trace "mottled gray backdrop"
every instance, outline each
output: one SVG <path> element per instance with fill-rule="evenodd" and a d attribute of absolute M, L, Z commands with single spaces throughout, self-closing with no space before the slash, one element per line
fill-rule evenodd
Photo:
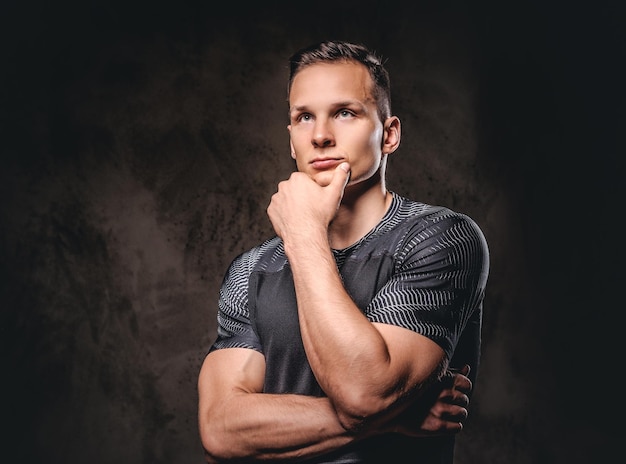
<path fill-rule="evenodd" d="M 276 186 L 293 168 L 288 149 L 285 91 L 288 56 L 297 48 L 327 37 L 363 41 L 385 56 L 392 76 L 394 111 L 404 121 L 402 145 L 389 161 L 389 188 L 401 194 L 468 213 L 482 226 L 491 249 L 491 273 L 485 307 L 483 360 L 467 426 L 459 437 L 457 464 L 500 463 L 514 464 L 608 462 L 624 412 L 613 354 L 618 348 L 617 324 L 625 304 L 614 299 L 622 285 L 620 231 L 612 222 L 623 216 L 624 98 L 623 92 L 624 18 L 619 8 L 599 1 L 584 9 L 566 1 L 494 2 L 430 1 L 403 2 L 365 0 L 334 2 L 208 2 L 89 1 L 27 2 L 5 0 L 1 8 L 0 269 L 3 453 L 16 456 L 9 462 L 61 464 L 201 463 L 202 455 L 196 427 L 196 380 L 201 361 L 214 337 L 218 289 L 225 269 L 234 256 L 273 233 L 264 211 Z"/>

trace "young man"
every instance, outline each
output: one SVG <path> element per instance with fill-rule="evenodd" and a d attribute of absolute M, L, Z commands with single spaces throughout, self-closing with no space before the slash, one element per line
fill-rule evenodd
<path fill-rule="evenodd" d="M 271 460 L 294 460 L 319 463 L 410 462 L 451 464 L 455 436 L 467 414 L 470 378 L 458 374 L 446 385 L 446 371 L 470 366 L 474 376 L 478 367 L 483 298 L 488 274 L 488 249 L 480 228 L 468 217 L 442 207 L 430 206 L 403 198 L 385 189 L 386 160 L 400 145 L 401 128 L 399 119 L 391 114 L 389 78 L 380 60 L 363 46 L 342 42 L 325 42 L 301 51 L 292 56 L 288 91 L 290 147 L 298 170 L 280 184 L 267 210 L 277 236 L 237 257 L 229 268 L 220 291 L 217 338 L 205 360 L 199 376 L 199 429 L 208 462 Z"/>

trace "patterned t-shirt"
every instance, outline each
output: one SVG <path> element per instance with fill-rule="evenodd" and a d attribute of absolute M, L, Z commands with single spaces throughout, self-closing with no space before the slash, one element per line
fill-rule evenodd
<path fill-rule="evenodd" d="M 482 306 L 489 268 L 489 255 L 485 238 L 476 223 L 467 216 L 443 207 L 422 204 L 393 194 L 392 204 L 377 226 L 353 245 L 333 253 L 346 290 L 370 321 L 404 327 L 430 338 L 442 347 L 452 367 L 470 366 L 474 381 L 479 361 Z M 300 334 L 294 286 L 290 267 L 280 238 L 275 237 L 236 257 L 229 267 L 220 290 L 218 318 L 218 336 L 211 350 L 235 347 L 250 348 L 263 353 L 266 361 L 265 393 L 294 393 L 317 396 L 325 396 L 312 372 L 306 357 Z M 383 459 L 374 449 L 384 448 L 384 462 L 402 462 L 400 449 L 393 461 L 388 461 L 391 448 L 400 447 L 415 458 L 425 454 L 424 445 L 438 457 L 434 461 L 427 458 L 422 462 L 451 462 L 452 439 L 411 439 L 390 436 L 376 438 L 367 443 L 359 443 L 339 458 L 335 454 L 327 459 L 318 459 L 313 462 L 378 462 L 371 459 Z M 442 453 L 451 456 L 444 459 Z"/>

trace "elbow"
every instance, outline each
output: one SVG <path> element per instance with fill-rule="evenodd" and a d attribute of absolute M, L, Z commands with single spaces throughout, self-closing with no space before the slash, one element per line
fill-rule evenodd
<path fill-rule="evenodd" d="M 337 414 L 339 421 L 344 429 L 351 434 L 358 434 L 363 431 L 366 426 L 367 422 L 367 418 L 364 416 L 360 416 L 352 413 L 348 413 L 344 411 L 337 411 Z"/>
<path fill-rule="evenodd" d="M 218 441 L 204 435 L 201 438 L 202 445 L 204 454 L 205 462 L 211 464 L 219 462 L 225 459 L 223 454 L 223 450 L 220 449 Z"/>
<path fill-rule="evenodd" d="M 333 402 L 338 419 L 345 430 L 351 433 L 359 434 L 370 423 L 376 418 L 380 417 L 390 406 L 390 402 L 370 394 L 360 394 L 352 392 L 353 393 L 342 396 L 341 400 Z"/>
<path fill-rule="evenodd" d="M 203 448 L 205 461 L 210 464 L 229 461 L 234 457 L 232 454 L 233 448 L 225 445 L 230 442 L 224 437 L 207 426 L 201 427 L 200 434 L 201 443 Z"/>

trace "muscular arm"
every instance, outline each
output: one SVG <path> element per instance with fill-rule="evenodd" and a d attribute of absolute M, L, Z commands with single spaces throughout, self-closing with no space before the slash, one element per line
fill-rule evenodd
<path fill-rule="evenodd" d="M 308 241 L 306 248 L 295 245 L 289 248 L 289 257 L 294 277 L 302 336 L 308 359 L 319 383 L 331 399 L 344 426 L 352 430 L 360 428 L 367 419 L 382 416 L 387 419 L 399 413 L 405 408 L 407 399 L 412 398 L 431 383 L 441 372 L 445 353 L 439 346 L 429 339 L 406 329 L 385 324 L 372 324 L 357 307 L 344 289 L 326 238 L 320 234 L 317 240 Z"/>
<path fill-rule="evenodd" d="M 207 462 L 213 463 L 244 459 L 248 461 L 278 461 L 305 458 L 333 451 L 353 441 L 366 437 L 365 433 L 358 435 L 347 431 L 341 424 L 328 398 L 321 398 L 290 394 L 261 394 L 265 365 L 263 356 L 254 350 L 238 348 L 215 350 L 206 357 L 201 369 L 198 382 L 199 405 L 198 410 L 199 431 Z M 408 411 L 383 427 L 369 430 L 372 435 L 391 431 L 414 436 L 430 436 L 458 433 L 462 428 L 462 422 L 467 416 L 468 393 L 472 384 L 465 375 L 455 375 L 432 392 L 432 406 L 420 406 L 418 414 Z"/>
<path fill-rule="evenodd" d="M 407 398 L 413 398 L 441 373 L 444 363 L 444 351 L 433 341 L 410 330 L 389 325 L 371 323 L 355 304 L 344 288 L 329 244 L 328 227 L 336 213 L 348 175 L 343 165 L 335 170 L 333 179 L 328 186 L 319 186 L 304 174 L 296 173 L 286 182 L 281 183 L 267 210 L 278 235 L 282 237 L 293 275 L 296 293 L 300 326 L 307 357 L 320 385 L 330 398 L 343 425 L 350 430 L 359 430 L 369 422 L 387 419 L 401 413 L 407 405 Z"/>
<path fill-rule="evenodd" d="M 300 395 L 284 394 L 279 395 L 262 393 L 265 365 L 263 355 L 251 349 L 234 348 L 214 351 L 207 356 L 201 369 L 198 385 L 199 401 L 199 431 L 208 462 L 219 462 L 232 459 L 243 458 L 258 460 L 279 460 L 309 457 L 336 449 L 355 439 L 354 435 L 347 432 L 341 425 L 328 399 Z"/>

